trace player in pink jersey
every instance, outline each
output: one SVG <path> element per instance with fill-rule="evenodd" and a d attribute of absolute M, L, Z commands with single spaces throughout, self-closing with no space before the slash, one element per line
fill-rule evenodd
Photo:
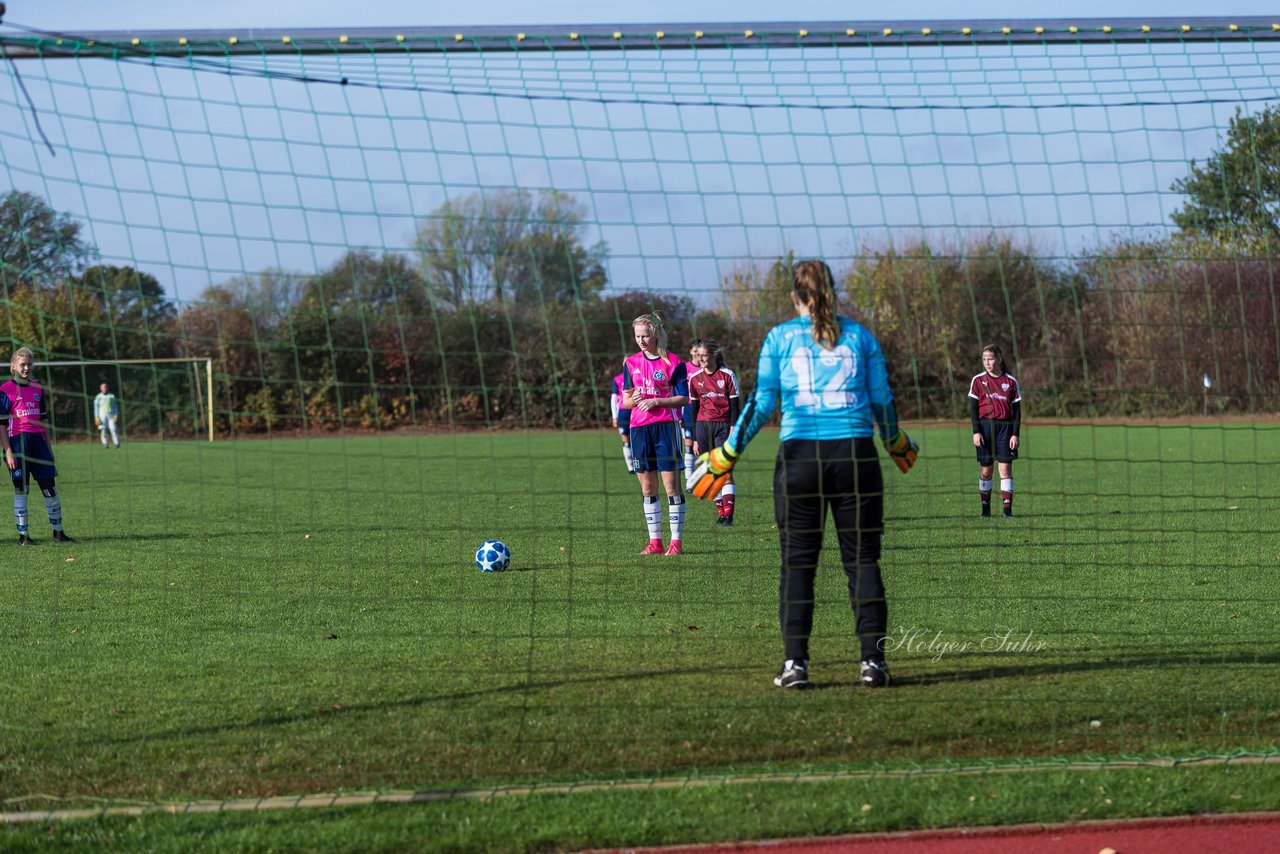
<path fill-rule="evenodd" d="M 979 487 L 982 517 L 990 516 L 993 462 L 998 463 L 1001 482 L 1001 492 L 1004 518 L 1012 517 L 1014 483 L 1011 465 L 1018 455 L 1021 414 L 1021 395 L 1019 382 L 1007 372 L 1007 366 L 1001 349 L 993 344 L 985 347 L 982 353 L 983 371 L 972 379 L 968 397 L 973 440 L 980 469 Z"/>
<path fill-rule="evenodd" d="M 53 531 L 52 540 L 61 543 L 75 543 L 63 530 L 62 510 L 55 484 L 56 472 L 53 456 L 46 439 L 45 428 L 49 412 L 47 396 L 40 385 L 32 380 L 33 352 L 23 346 L 14 352 L 10 364 L 13 378 L 0 385 L 0 420 L 5 422 L 5 429 L 0 430 L 0 442 L 15 490 L 14 509 L 20 545 L 35 545 L 28 532 L 28 499 L 31 479 L 36 481 L 45 499 L 47 513 Z"/>
<path fill-rule="evenodd" d="M 696 458 L 696 454 L 694 450 L 696 426 L 696 418 L 691 399 L 689 404 L 684 407 L 681 413 L 681 423 L 684 440 L 684 471 L 686 480 L 692 476 Z M 696 354 L 704 340 L 700 338 L 695 338 L 690 346 L 690 358 L 685 362 L 686 372 L 686 378 L 690 381 L 702 369 Z"/>
<path fill-rule="evenodd" d="M 621 404 L 624 391 L 623 385 L 624 381 L 623 373 L 613 377 L 611 384 L 610 402 L 613 427 L 617 429 L 621 439 L 624 459 L 629 473 L 633 468 L 632 454 L 630 444 L 630 437 L 629 410 L 621 409 Z"/>
<path fill-rule="evenodd" d="M 710 338 L 701 341 L 694 354 L 699 369 L 689 380 L 690 400 L 695 422 L 695 438 L 693 452 L 699 456 L 723 445 L 739 415 L 739 393 L 735 377 L 725 369 L 723 352 L 719 344 Z M 718 514 L 717 525 L 732 526 L 736 491 L 731 473 L 714 501 Z"/>
<path fill-rule="evenodd" d="M 622 409 L 628 410 L 633 466 L 640 483 L 649 542 L 641 554 L 681 555 L 685 504 L 684 494 L 677 475 L 683 445 L 679 411 L 688 403 L 686 370 L 683 360 L 666 351 L 666 335 L 660 315 L 653 313 L 639 316 L 633 322 L 633 333 L 640 351 L 624 359 Z M 671 540 L 664 552 L 661 536 L 661 513 L 658 497 L 659 479 L 667 496 Z"/>

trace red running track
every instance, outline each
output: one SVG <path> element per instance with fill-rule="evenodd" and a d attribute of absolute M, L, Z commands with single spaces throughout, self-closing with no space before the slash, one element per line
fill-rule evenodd
<path fill-rule="evenodd" d="M 850 835 L 846 836 L 626 850 L 680 854 L 727 854 L 732 851 L 747 854 L 950 854 L 1022 854 L 1026 852 L 1048 852 L 1052 854 L 1099 854 L 1109 849 L 1117 854 L 1252 854 L 1256 852 L 1280 852 L 1280 812 L 1269 812 L 1039 825 L 1026 825 Z"/>

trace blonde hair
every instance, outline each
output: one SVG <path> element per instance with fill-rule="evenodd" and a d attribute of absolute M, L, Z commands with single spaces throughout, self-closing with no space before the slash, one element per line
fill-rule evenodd
<path fill-rule="evenodd" d="M 801 302 L 809 307 L 813 328 L 813 339 L 827 350 L 834 349 L 840 335 L 840 325 L 836 315 L 836 294 L 833 274 L 827 264 L 820 260 L 805 260 L 794 265 L 793 272 L 794 290 Z"/>
<path fill-rule="evenodd" d="M 28 347 L 21 347 L 13 352 L 10 362 L 10 367 L 11 371 L 16 370 L 17 362 L 21 357 L 25 357 L 34 362 L 34 354 Z"/>
<path fill-rule="evenodd" d="M 659 356 L 665 358 L 667 354 L 667 333 L 663 325 L 663 319 L 657 311 L 643 314 L 634 319 L 632 323 L 633 327 L 638 326 L 649 326 L 658 339 L 658 350 Z"/>

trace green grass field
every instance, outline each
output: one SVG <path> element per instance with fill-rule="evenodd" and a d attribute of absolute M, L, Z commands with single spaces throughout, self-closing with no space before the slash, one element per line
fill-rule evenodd
<path fill-rule="evenodd" d="M 776 624 L 778 559 L 770 490 L 776 433 L 761 434 L 740 466 L 738 526 L 718 529 L 710 505 L 690 506 L 683 558 L 644 558 L 639 493 L 609 432 L 467 434 L 196 443 L 133 443 L 118 453 L 90 445 L 59 445 L 60 490 L 73 547 L 53 546 L 39 496 L 32 498 L 32 533 L 43 545 L 0 562 L 0 681 L 0 800 L 8 811 L 339 792 L 436 791 L 637 781 L 710 781 L 754 775 L 832 774 L 833 782 L 782 787 L 822 819 L 805 831 L 753 804 L 752 784 L 471 799 L 334 812 L 113 819 L 1 830 L 0 845 L 18 848 L 52 841 L 189 851 L 194 840 L 228 849 L 328 847 L 353 850 L 537 850 L 1080 816 L 1070 793 L 1100 773 L 1062 771 L 1063 762 L 1275 754 L 1280 741 L 1280 523 L 1280 424 L 1029 427 L 1016 473 L 1016 519 L 978 519 L 977 469 L 966 429 L 923 427 L 921 464 L 905 477 L 889 466 L 884 568 L 889 593 L 894 687 L 881 693 L 859 689 L 852 619 L 832 540 L 822 567 L 810 672 L 819 690 L 783 693 L 771 684 L 782 653 Z M 1200 802 L 1223 809 L 1276 805 L 1274 773 L 1174 770 L 1107 771 L 1142 793 L 1094 814 L 1158 815 Z M 1055 769 L 974 780 L 959 774 L 898 780 L 896 771 L 987 766 Z M 503 538 L 515 555 L 511 572 L 480 574 L 471 558 L 484 538 Z M 872 788 L 900 810 L 824 814 L 816 803 L 865 798 Z M 655 818 L 661 796 L 703 805 L 671 826 Z M 991 789 L 1016 809 L 973 812 L 972 795 Z M 840 782 L 860 770 L 890 776 Z"/>

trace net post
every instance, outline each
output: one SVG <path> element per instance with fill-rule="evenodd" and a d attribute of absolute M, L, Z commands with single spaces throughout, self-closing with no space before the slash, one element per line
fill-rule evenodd
<path fill-rule="evenodd" d="M 213 388 L 213 375 L 212 358 L 205 358 L 206 374 L 206 389 L 207 393 L 206 398 L 207 414 L 208 436 L 210 444 L 214 441 L 214 427 Z"/>

